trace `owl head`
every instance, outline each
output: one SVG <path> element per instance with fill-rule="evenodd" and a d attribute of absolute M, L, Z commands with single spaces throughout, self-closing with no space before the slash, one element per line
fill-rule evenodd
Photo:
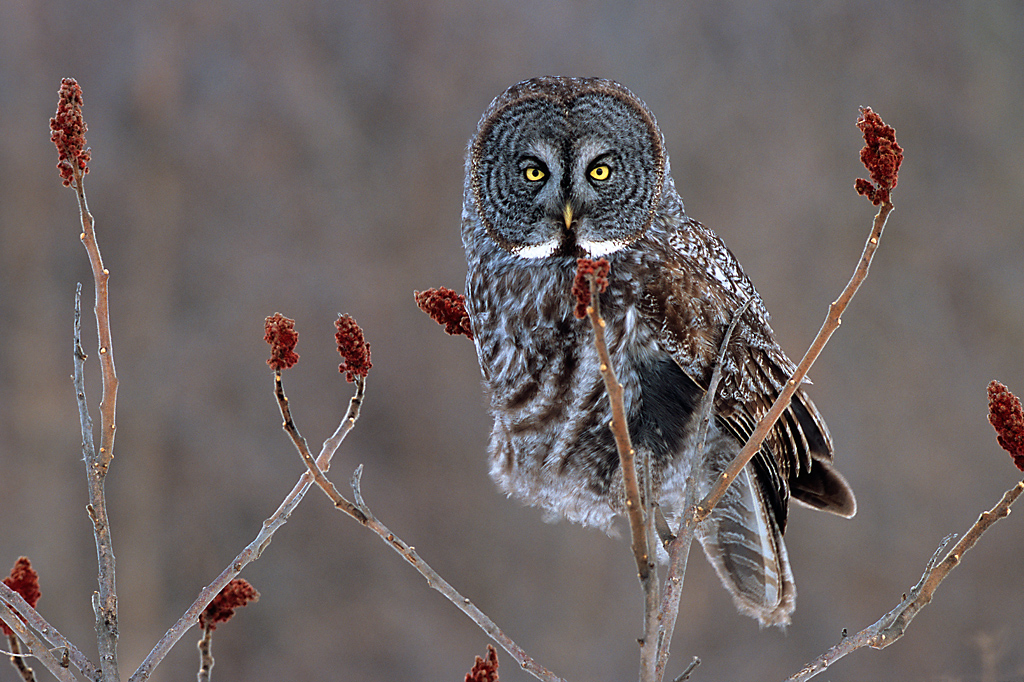
<path fill-rule="evenodd" d="M 504 250 L 520 258 L 537 259 L 557 255 L 596 257 L 614 252 L 641 238 L 653 219 L 662 193 L 667 164 L 662 133 L 647 106 L 626 88 L 607 79 L 546 77 L 527 80 L 511 87 L 493 101 L 484 114 L 469 150 L 467 187 L 479 217 L 489 236 Z"/>

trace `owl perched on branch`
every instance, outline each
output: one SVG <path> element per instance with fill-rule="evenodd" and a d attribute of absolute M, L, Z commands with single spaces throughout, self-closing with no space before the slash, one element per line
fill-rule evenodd
<path fill-rule="evenodd" d="M 489 447 L 490 473 L 504 491 L 557 517 L 605 528 L 624 510 L 622 476 L 610 422 L 610 404 L 600 374 L 589 320 L 575 318 L 571 292 L 578 257 L 605 257 L 611 264 L 608 286 L 600 298 L 613 365 L 623 386 L 629 427 L 643 475 L 649 475 L 654 499 L 670 518 L 701 498 L 736 454 L 795 369 L 774 339 L 763 302 L 731 252 L 714 232 L 688 217 L 672 180 L 662 134 L 646 105 L 620 84 L 600 79 L 544 77 L 518 83 L 496 98 L 484 113 L 468 152 L 461 233 L 468 263 L 466 306 L 494 421 Z M 767 625 L 786 624 L 794 607 L 795 587 L 783 539 L 790 497 L 818 509 L 852 517 L 857 506 L 851 489 L 832 465 L 832 445 L 826 424 L 801 389 L 758 453 L 697 533 L 706 555 L 740 610 Z M 731 316 L 749 301 L 726 347 L 710 426 L 702 449 L 697 442 L 698 407 L 708 387 Z"/>

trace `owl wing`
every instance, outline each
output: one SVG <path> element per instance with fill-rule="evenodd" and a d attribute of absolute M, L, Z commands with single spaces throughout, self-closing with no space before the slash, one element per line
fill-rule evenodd
<path fill-rule="evenodd" d="M 856 513 L 856 502 L 849 485 L 833 465 L 833 446 L 826 424 L 808 394 L 798 388 L 789 405 L 767 436 L 762 452 L 770 451 L 788 485 L 793 498 L 811 507 L 849 517 Z M 774 348 L 763 349 L 751 347 L 738 351 L 746 356 L 738 385 L 745 388 L 739 406 L 723 419 L 729 429 L 743 442 L 749 439 L 759 420 L 765 416 L 796 368 L 775 343 Z"/>
<path fill-rule="evenodd" d="M 694 382 L 706 391 L 719 354 L 721 343 L 733 315 L 747 300 L 751 302 L 733 332 L 722 365 L 722 379 L 715 397 L 714 408 L 717 423 L 744 444 L 784 387 L 795 367 L 774 339 L 763 303 L 731 252 L 717 235 L 697 222 L 685 217 L 680 229 L 669 233 L 667 252 L 661 254 L 661 275 L 646 285 L 642 306 L 652 325 L 659 329 L 661 344 Z M 785 528 L 789 495 L 808 506 L 851 517 L 857 506 L 851 489 L 832 464 L 832 442 L 825 422 L 809 397 L 799 388 L 790 404 L 771 431 L 751 465 L 779 528 Z"/>

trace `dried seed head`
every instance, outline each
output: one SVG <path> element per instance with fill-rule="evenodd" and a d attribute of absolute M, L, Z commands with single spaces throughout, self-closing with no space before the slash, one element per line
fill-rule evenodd
<path fill-rule="evenodd" d="M 477 656 L 473 667 L 469 673 L 465 676 L 465 682 L 499 682 L 498 673 L 499 666 L 496 649 L 488 643 L 486 660 Z"/>
<path fill-rule="evenodd" d="M 362 330 L 351 316 L 340 314 L 335 323 L 337 329 L 336 338 L 338 351 L 342 358 L 339 371 L 346 375 L 347 381 L 354 382 L 357 377 L 365 378 L 372 366 L 370 355 L 370 345 L 365 340 Z"/>
<path fill-rule="evenodd" d="M 419 308 L 429 315 L 433 320 L 445 327 L 445 332 L 451 335 L 464 335 L 472 340 L 473 336 L 470 319 L 465 306 L 465 297 L 450 289 L 443 287 L 427 289 L 422 292 L 414 292 L 414 296 Z"/>
<path fill-rule="evenodd" d="M 608 276 L 610 272 L 610 263 L 604 258 L 596 260 L 581 257 L 577 262 L 577 271 L 572 292 L 576 302 L 574 313 L 577 318 L 581 319 L 587 315 L 587 308 L 590 304 L 590 288 L 589 277 L 595 278 L 598 292 L 603 292 L 608 285 Z"/>
<path fill-rule="evenodd" d="M 8 577 L 3 579 L 3 583 L 22 596 L 29 605 L 35 608 L 41 595 L 39 585 L 37 572 L 32 568 L 30 560 L 23 556 L 17 559 Z M 6 624 L 0 623 L 0 629 L 5 635 L 10 636 L 14 633 Z"/>
<path fill-rule="evenodd" d="M 235 610 L 259 599 L 259 593 L 245 579 L 233 579 L 224 587 L 199 616 L 199 623 L 202 628 L 216 629 L 216 624 L 226 622 L 233 617 Z"/>
<path fill-rule="evenodd" d="M 891 191 L 897 185 L 899 169 L 903 159 L 903 150 L 896 141 L 894 129 L 884 123 L 880 116 L 867 107 L 861 109 L 861 114 L 856 124 L 863 134 L 866 144 L 859 155 L 870 174 L 872 182 L 862 178 L 856 180 L 855 187 L 857 193 L 868 197 L 875 206 L 890 201 Z"/>
<path fill-rule="evenodd" d="M 267 364 L 275 371 L 280 371 L 294 366 L 299 361 L 299 355 L 293 351 L 298 342 L 298 334 L 295 330 L 295 321 L 285 317 L 278 312 L 265 319 L 265 333 L 264 340 L 271 345 L 271 358 L 267 360 Z"/>
<path fill-rule="evenodd" d="M 58 151 L 58 167 L 64 186 L 73 186 L 77 170 L 80 176 L 89 172 L 88 163 L 92 154 L 86 146 L 85 134 L 87 126 L 82 115 L 83 98 L 81 88 L 73 78 L 63 78 L 61 84 L 57 109 L 54 119 L 50 119 L 51 138 Z"/>
<path fill-rule="evenodd" d="M 1009 453 L 1018 469 L 1024 472 L 1024 409 L 1019 398 L 1009 391 L 1006 386 L 994 380 L 988 385 L 989 411 L 989 421 L 995 429 L 1000 446 Z"/>

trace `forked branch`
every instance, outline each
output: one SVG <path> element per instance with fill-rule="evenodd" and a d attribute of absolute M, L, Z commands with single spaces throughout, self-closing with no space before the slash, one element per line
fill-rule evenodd
<path fill-rule="evenodd" d="M 1005 493 L 1000 501 L 990 510 L 983 512 L 959 542 L 939 560 L 942 551 L 947 543 L 943 544 L 929 562 L 919 582 L 905 595 L 899 604 L 875 623 L 854 635 L 844 637 L 839 643 L 805 666 L 786 682 L 804 682 L 826 670 L 829 666 L 857 649 L 868 647 L 879 649 L 889 646 L 902 637 L 913 618 L 932 600 L 935 591 L 952 570 L 962 561 L 964 555 L 995 522 L 1007 516 L 1013 503 L 1024 491 L 1024 480 Z"/>
<path fill-rule="evenodd" d="M 130 682 L 142 682 L 148 679 L 155 668 L 184 634 L 199 622 L 199 616 L 207 606 L 221 591 L 247 565 L 258 558 L 277 530 L 286 523 L 292 512 L 301 501 L 313 482 L 313 474 L 307 470 L 301 476 L 298 481 L 273 514 L 265 520 L 259 533 L 235 558 L 212 583 L 203 589 L 189 608 L 165 634 L 130 678 Z M 347 413 L 332 436 L 325 441 L 316 460 L 319 469 L 325 470 L 329 467 L 331 459 L 358 418 L 363 397 L 363 391 L 357 386 L 356 394 L 351 398 Z"/>
<path fill-rule="evenodd" d="M 351 484 L 354 502 L 344 497 L 326 475 L 324 463 L 309 456 L 308 448 L 292 417 L 289 403 L 278 371 L 275 375 L 275 392 L 284 422 L 283 426 L 307 467 L 306 475 L 315 482 L 338 509 L 375 533 L 387 545 L 404 559 L 425 578 L 429 586 L 440 593 L 478 625 L 481 629 L 512 656 L 523 670 L 546 682 L 565 682 L 561 678 L 539 664 L 509 637 L 468 598 L 462 595 L 421 558 L 413 546 L 409 545 L 395 534 L 374 515 L 364 501 L 360 490 L 361 464 L 356 470 L 351 480 Z M 357 392 L 361 399 L 365 384 L 365 376 L 355 376 Z M 352 368 L 351 361 L 346 367 Z"/>
<path fill-rule="evenodd" d="M 18 639 L 26 645 L 29 654 L 37 658 L 60 682 L 78 682 L 67 666 L 66 666 L 47 648 L 45 643 L 11 610 L 7 608 L 0 608 L 0 621 L 7 625 L 9 629 L 15 633 Z"/>
<path fill-rule="evenodd" d="M 93 425 L 85 398 L 84 381 L 84 364 L 86 357 L 81 345 L 80 302 L 76 294 L 74 353 L 74 379 L 80 414 L 83 453 L 90 499 L 87 510 L 93 525 L 98 564 L 98 591 L 93 600 L 102 679 L 106 682 L 118 682 L 117 643 L 118 632 L 115 563 L 104 491 L 105 477 L 113 457 L 117 390 L 118 382 L 114 366 L 108 295 L 109 271 L 104 267 L 96 236 L 94 220 L 88 209 L 84 187 L 84 177 L 89 171 L 90 152 L 84 136 L 87 129 L 82 113 L 82 90 L 74 79 L 64 78 L 61 83 L 57 112 L 50 121 L 51 137 L 58 151 L 58 167 L 64 184 L 76 190 L 82 229 L 80 237 L 87 252 L 95 287 L 94 313 L 97 324 L 102 385 L 100 416 L 99 451 L 95 448 Z"/>
<path fill-rule="evenodd" d="M 69 663 L 77 668 L 89 679 L 94 680 L 100 678 L 100 670 L 86 656 L 47 621 L 18 593 L 0 581 L 0 612 L 17 614 L 20 618 L 18 622 L 22 621 L 37 632 L 41 633 L 52 646 L 64 649 L 67 653 Z M 7 619 L 0 615 L 0 619 L 7 623 Z M 48 667 L 51 673 L 58 675 L 53 669 Z M 41 659 L 45 665 L 46 660 Z M 60 668 L 66 667 L 61 664 Z"/>

